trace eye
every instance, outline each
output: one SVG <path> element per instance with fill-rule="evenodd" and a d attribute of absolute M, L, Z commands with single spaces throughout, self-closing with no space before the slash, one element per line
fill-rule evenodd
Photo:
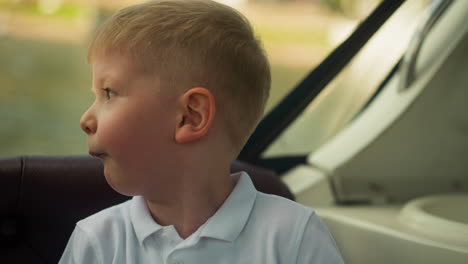
<path fill-rule="evenodd" d="M 103 90 L 105 93 L 107 100 L 109 100 L 117 94 L 112 90 L 109 88 L 104 88 Z"/>

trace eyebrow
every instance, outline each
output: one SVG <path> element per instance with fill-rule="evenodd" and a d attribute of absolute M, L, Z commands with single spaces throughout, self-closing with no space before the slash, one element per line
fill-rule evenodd
<path fill-rule="evenodd" d="M 90 89 L 92 93 L 96 93 L 98 89 L 94 87 L 102 87 L 100 86 L 104 87 L 104 86 L 108 87 L 108 85 L 104 85 L 102 84 L 106 84 L 105 79 L 101 79 L 97 81 L 97 86 L 96 84 L 95 86 L 93 81 L 93 86 L 92 84 Z"/>

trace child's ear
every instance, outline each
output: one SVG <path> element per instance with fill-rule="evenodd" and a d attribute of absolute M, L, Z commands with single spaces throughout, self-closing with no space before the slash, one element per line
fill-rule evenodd
<path fill-rule="evenodd" d="M 179 143 L 185 143 L 199 139 L 207 133 L 213 122 L 216 110 L 215 107 L 215 100 L 213 94 L 205 88 L 196 87 L 188 90 L 179 98 L 177 127 L 175 133 L 175 140 Z"/>

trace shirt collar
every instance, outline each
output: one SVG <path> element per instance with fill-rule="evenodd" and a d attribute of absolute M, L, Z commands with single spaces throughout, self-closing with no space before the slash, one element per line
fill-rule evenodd
<path fill-rule="evenodd" d="M 230 176 L 238 178 L 236 185 L 231 193 L 220 208 L 207 221 L 202 227 L 199 237 L 207 237 L 233 242 L 243 229 L 251 213 L 256 197 L 257 192 L 249 176 L 246 172 L 238 172 Z M 148 209 L 145 201 L 142 196 L 136 196 L 132 199 L 131 208 L 131 219 L 137 238 L 142 244 L 147 237 L 163 228 L 161 225 L 154 221 Z"/>
<path fill-rule="evenodd" d="M 131 220 L 137 237 L 140 243 L 144 244 L 143 243 L 146 238 L 152 234 L 162 229 L 162 226 L 157 223 L 152 217 L 146 204 L 146 202 L 142 196 L 136 196 L 132 198 L 131 207 Z"/>
<path fill-rule="evenodd" d="M 239 178 L 235 187 L 223 204 L 212 217 L 209 218 L 199 237 L 208 237 L 227 241 L 231 242 L 235 240 L 243 229 L 246 224 L 252 210 L 256 198 L 257 192 L 249 176 L 246 172 L 241 172 L 231 175 Z"/>

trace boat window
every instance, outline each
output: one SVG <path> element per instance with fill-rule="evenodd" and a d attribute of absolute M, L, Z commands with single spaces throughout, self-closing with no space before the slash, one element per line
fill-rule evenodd
<path fill-rule="evenodd" d="M 376 92 L 380 85 L 395 68 L 403 54 L 419 22 L 418 18 L 428 8 L 432 1 L 422 0 L 406 1 L 389 19 L 382 27 L 357 54 L 343 71 L 339 73 L 306 109 L 282 134 L 277 140 L 272 143 L 262 156 L 264 158 L 305 155 L 314 151 L 334 136 L 348 124 L 361 110 Z"/>
<path fill-rule="evenodd" d="M 22 155 L 70 155 L 87 153 L 86 136 L 79 127 L 79 118 L 93 100 L 93 95 L 89 92 L 91 83 L 91 72 L 86 63 L 86 48 L 91 35 L 96 26 L 114 11 L 131 3 L 124 0 L 79 1 L 71 0 L 32 0 L 28 1 L 0 0 L 0 121 L 0 157 Z M 351 32 L 361 19 L 367 16 L 380 1 L 376 0 L 347 0 L 343 1 L 327 0 L 316 1 L 300 0 L 226 0 L 220 1 L 235 7 L 248 17 L 262 40 L 272 67 L 272 91 L 267 107 L 268 111 Z M 279 148 L 273 147 L 278 150 L 269 153 L 282 153 Z"/>

